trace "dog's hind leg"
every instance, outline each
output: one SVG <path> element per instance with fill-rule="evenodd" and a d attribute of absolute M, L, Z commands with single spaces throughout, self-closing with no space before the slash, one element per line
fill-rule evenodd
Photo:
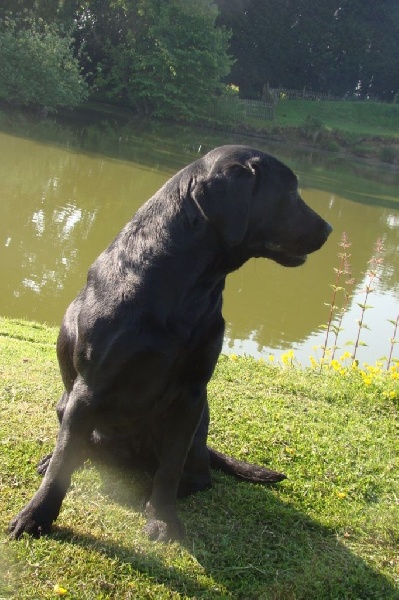
<path fill-rule="evenodd" d="M 194 437 L 192 444 L 188 453 L 186 461 L 178 489 L 177 497 L 182 498 L 197 492 L 207 489 L 211 487 L 211 477 L 209 452 L 206 444 L 209 425 L 209 410 L 208 403 L 206 400 L 201 420 Z"/>
<path fill-rule="evenodd" d="M 72 473 L 84 460 L 87 455 L 89 438 L 93 427 L 93 411 L 90 393 L 83 381 L 77 379 L 70 395 L 62 420 L 55 449 L 49 462 L 42 482 L 37 492 L 30 501 L 12 521 L 9 528 L 11 537 L 18 538 L 25 532 L 37 537 L 49 531 L 53 522 L 57 518 L 64 498 L 70 483 Z"/>

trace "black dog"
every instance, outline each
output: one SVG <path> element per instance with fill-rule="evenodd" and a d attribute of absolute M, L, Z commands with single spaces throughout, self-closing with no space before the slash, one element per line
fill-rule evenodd
<path fill-rule="evenodd" d="M 57 406 L 60 428 L 53 455 L 44 458 L 39 468 L 45 475 L 39 490 L 9 526 L 11 534 L 15 539 L 27 532 L 35 536 L 48 532 L 59 511 L 73 472 L 88 456 L 93 445 L 124 453 L 133 464 L 140 464 L 153 473 L 152 493 L 145 509 L 148 517 L 146 531 L 152 540 L 178 539 L 185 532 L 176 512 L 176 498 L 211 486 L 210 466 L 216 467 L 248 481 L 270 482 L 283 479 L 284 475 L 230 458 L 207 447 L 208 422 L 207 384 L 211 377 L 221 349 L 223 337 L 222 296 L 226 275 L 253 257 L 265 257 L 289 267 L 303 265 L 308 254 L 319 249 L 328 238 L 332 228 L 303 202 L 298 192 L 296 177 L 289 168 L 271 156 L 244 146 L 222 146 L 178 172 L 141 208 L 89 270 L 87 285 L 67 310 L 58 338 L 57 351 L 65 391 Z"/>

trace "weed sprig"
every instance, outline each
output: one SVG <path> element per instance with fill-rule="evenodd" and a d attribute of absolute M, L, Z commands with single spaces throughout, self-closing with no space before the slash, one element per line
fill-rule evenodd
<path fill-rule="evenodd" d="M 350 306 L 350 301 L 353 297 L 353 288 L 355 281 L 352 272 L 350 261 L 351 255 L 348 251 L 351 244 L 345 231 L 339 243 L 341 250 L 338 254 L 340 264 L 334 270 L 336 275 L 335 282 L 331 285 L 332 291 L 331 301 L 327 304 L 329 308 L 327 323 L 324 327 L 326 333 L 321 347 L 322 353 L 320 360 L 311 356 L 310 361 L 312 370 L 329 371 L 343 377 L 353 377 L 358 380 L 360 387 L 364 390 L 368 389 L 378 393 L 383 398 L 388 398 L 392 400 L 399 400 L 399 360 L 393 357 L 395 345 L 399 342 L 397 338 L 399 327 L 399 313 L 395 320 L 387 319 L 393 326 L 393 334 L 390 340 L 389 356 L 381 359 L 373 366 L 365 363 L 361 367 L 357 358 L 359 347 L 368 345 L 361 339 L 362 332 L 369 328 L 365 320 L 367 310 L 373 308 L 369 302 L 370 296 L 375 290 L 375 283 L 380 277 L 381 267 L 383 263 L 384 246 L 381 238 L 376 241 L 372 258 L 368 261 L 368 268 L 365 274 L 364 301 L 356 303 L 360 309 L 355 340 L 345 342 L 345 346 L 352 346 L 352 351 L 344 351 L 341 356 L 337 357 L 339 338 L 343 330 L 342 321 Z M 280 356 L 280 367 L 285 368 L 293 368 L 302 367 L 301 363 L 296 359 L 293 349 L 288 351 Z M 269 362 L 278 367 L 274 356 L 269 356 Z"/>
<path fill-rule="evenodd" d="M 351 274 L 350 255 L 347 251 L 351 244 L 348 239 L 347 235 L 344 231 L 339 244 L 343 251 L 338 254 L 340 261 L 339 267 L 334 269 L 336 276 L 335 282 L 332 286 L 333 293 L 329 306 L 330 308 L 328 321 L 325 327 L 326 333 L 324 343 L 322 346 L 322 356 L 320 362 L 320 368 L 322 368 L 327 356 L 329 349 L 331 353 L 331 359 L 334 360 L 338 342 L 338 337 L 341 330 L 343 317 L 347 309 L 349 301 L 351 297 L 351 290 L 354 280 Z M 343 291 L 344 299 L 342 305 L 338 308 L 338 294 Z M 330 334 L 334 334 L 334 341 L 330 350 L 328 344 Z M 338 309 L 338 321 L 336 325 L 333 321 L 334 314 Z M 345 274 L 347 277 L 343 286 L 339 284 Z"/>
<path fill-rule="evenodd" d="M 370 265 L 368 270 L 365 275 L 366 275 L 365 299 L 363 303 L 358 303 L 358 305 L 361 309 L 361 314 L 358 323 L 357 337 L 354 344 L 354 348 L 352 356 L 352 360 L 355 361 L 358 348 L 362 345 L 368 345 L 360 340 L 361 333 L 363 329 L 370 329 L 364 320 L 366 311 L 372 307 L 371 305 L 367 304 L 370 293 L 374 292 L 373 284 L 379 277 L 379 270 L 383 262 L 383 254 L 384 248 L 382 240 L 378 239 L 374 247 L 374 253 L 368 264 Z"/>
<path fill-rule="evenodd" d="M 325 327 L 326 333 L 322 347 L 322 355 L 319 365 L 320 370 L 327 364 L 327 356 L 334 364 L 336 351 L 339 347 L 338 338 L 343 329 L 342 325 L 343 317 L 348 311 L 350 300 L 353 296 L 353 286 L 355 281 L 352 276 L 348 249 L 351 245 L 344 231 L 339 244 L 343 251 L 337 254 L 340 260 L 338 268 L 334 268 L 336 275 L 335 283 L 331 286 L 333 290 L 332 297 L 329 304 L 329 316 Z M 368 263 L 368 268 L 365 274 L 364 301 L 356 303 L 360 309 L 360 315 L 357 321 L 357 329 L 355 340 L 346 342 L 345 346 L 354 346 L 351 354 L 345 353 L 346 359 L 350 359 L 353 365 L 358 365 L 357 355 L 360 347 L 368 345 L 361 339 L 362 332 L 369 327 L 365 321 L 366 311 L 373 308 L 369 301 L 370 296 L 375 289 L 375 283 L 380 277 L 381 268 L 383 263 L 384 245 L 382 240 L 378 239 L 374 246 L 374 252 Z M 399 325 L 399 314 L 395 320 L 387 319 L 394 327 L 393 335 L 390 341 L 390 348 L 388 358 L 386 358 L 386 371 L 390 369 L 394 360 L 393 355 L 394 348 L 398 340 L 396 339 Z M 329 345 L 330 335 L 333 335 L 333 344 Z M 346 274 L 346 280 L 342 281 Z"/>
<path fill-rule="evenodd" d="M 395 345 L 396 344 L 397 344 L 399 340 L 396 339 L 399 321 L 399 313 L 396 318 L 396 320 L 392 320 L 388 319 L 388 321 L 394 325 L 394 330 L 392 338 L 390 340 L 390 350 L 389 355 L 387 361 L 387 370 L 389 370 L 390 369 L 393 358 L 393 352 Z"/>

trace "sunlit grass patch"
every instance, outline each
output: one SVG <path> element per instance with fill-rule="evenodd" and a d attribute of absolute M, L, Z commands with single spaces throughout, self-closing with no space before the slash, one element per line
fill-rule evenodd
<path fill-rule="evenodd" d="M 214 488 L 179 502 L 178 509 L 188 531 L 185 542 L 165 545 L 149 542 L 142 533 L 144 521 L 142 507 L 149 481 L 141 474 L 88 465 L 76 473 L 51 536 L 37 540 L 8 541 L 4 532 L 0 553 L 0 597 L 20 599 L 43 598 L 109 599 L 246 598 L 311 600 L 343 598 L 397 599 L 399 580 L 397 547 L 399 542 L 398 426 L 396 396 L 398 390 L 397 361 L 391 367 L 352 365 L 345 352 L 326 364 L 299 368 L 293 352 L 287 350 L 285 359 L 259 359 L 221 356 L 209 389 L 211 413 L 210 444 L 242 459 L 270 466 L 286 473 L 287 480 L 273 487 L 246 484 L 214 471 Z M 58 428 L 53 406 L 62 390 L 54 350 L 56 330 L 27 324 L 15 323 L 0 321 L 0 411 L 1 460 L 0 501 L 3 533 L 10 519 L 38 487 L 39 479 L 35 471 L 36 460 L 51 449 Z"/>

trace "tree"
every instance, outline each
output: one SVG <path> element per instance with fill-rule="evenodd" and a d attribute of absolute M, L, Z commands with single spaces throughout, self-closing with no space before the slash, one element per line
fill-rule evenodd
<path fill-rule="evenodd" d="M 95 85 L 109 98 L 125 104 L 142 113 L 156 116 L 189 120 L 208 118 L 215 96 L 222 88 L 221 79 L 227 75 L 230 69 L 231 61 L 227 54 L 229 35 L 225 29 L 215 26 L 217 10 L 214 4 L 207 0 L 170 0 L 166 2 L 159 0 L 140 0 L 115 3 L 118 9 L 124 11 L 124 27 L 118 31 L 118 39 L 107 37 L 103 46 L 104 56 L 98 63 Z"/>
<path fill-rule="evenodd" d="M 306 86 L 316 91 L 329 92 L 350 97 L 364 97 L 375 96 L 390 100 L 399 89 L 399 5 L 397 0 L 383 0 L 368 2 L 361 0 L 231 0 L 216 0 L 221 12 L 218 22 L 232 28 L 231 51 L 236 61 L 227 82 L 239 85 L 242 96 L 259 98 L 264 84 L 300 89 Z"/>
<path fill-rule="evenodd" d="M 5 20 L 1 23 L 0 32 L 0 99 L 27 106 L 44 107 L 48 110 L 53 110 L 59 107 L 71 107 L 81 102 L 87 98 L 87 86 L 81 75 L 78 61 L 73 57 L 72 48 L 73 39 L 69 36 L 62 35 L 54 24 L 50 25 L 34 21 L 23 21 Z"/>
<path fill-rule="evenodd" d="M 221 79 L 227 75 L 232 62 L 227 53 L 229 34 L 224 27 L 216 27 L 217 8 L 211 0 L 105 0 L 17 0 L 4 0 L 4 4 L 0 9 L 0 21 L 10 15 L 19 23 L 33 17 L 42 19 L 53 32 L 70 31 L 73 24 L 74 60 L 78 59 L 91 92 L 95 98 L 122 104 L 144 114 L 189 120 L 208 118 L 214 106 L 214 98 L 222 89 Z M 36 74 L 27 72 L 29 61 L 25 52 L 26 64 L 20 74 L 21 81 L 26 76 L 34 79 Z M 15 60 L 9 64 L 9 70 L 15 64 Z M 22 37 L 29 37 L 26 30 Z M 47 49 L 43 46 L 43 57 Z"/>
<path fill-rule="evenodd" d="M 96 92 L 98 98 L 123 104 L 141 112 L 160 116 L 190 119 L 207 117 L 220 88 L 220 80 L 238 85 L 243 97 L 260 97 L 265 84 L 300 89 L 304 87 L 348 97 L 392 99 L 399 90 L 399 0 L 242 0 L 157 0 L 16 0 L 2 0 L 0 8 L 0 31 L 4 31 L 4 22 L 9 15 L 17 24 L 17 29 L 26 28 L 27 19 L 54 25 L 59 36 L 65 38 L 63 31 L 73 31 L 73 57 L 78 60 L 91 92 Z M 229 43 L 228 29 L 233 32 Z"/>
<path fill-rule="evenodd" d="M 346 52 L 346 63 L 350 57 L 351 64 L 355 63 L 354 74 L 356 78 L 354 83 L 356 95 L 361 98 L 376 97 L 390 101 L 399 90 L 399 5 L 397 0 L 379 0 L 379 2 L 364 2 L 360 0 L 345 0 L 337 13 L 337 31 L 340 36 L 340 41 Z"/>

